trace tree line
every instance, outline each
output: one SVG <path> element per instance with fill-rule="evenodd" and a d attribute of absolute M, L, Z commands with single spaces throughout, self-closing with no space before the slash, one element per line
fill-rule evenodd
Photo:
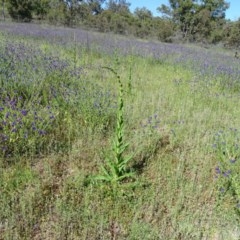
<path fill-rule="evenodd" d="M 225 12 L 231 5 L 224 0 L 169 0 L 168 6 L 163 4 L 157 7 L 160 17 L 153 16 L 152 12 L 145 7 L 135 9 L 133 13 L 130 10 L 130 3 L 125 0 L 20 0 L 0 0 L 2 11 L 2 19 L 5 19 L 7 15 L 15 21 L 31 22 L 30 21 L 36 20 L 56 25 L 61 25 L 73 27 L 85 27 L 103 32 L 111 32 L 119 34 L 130 35 L 142 38 L 153 38 L 165 42 L 199 42 L 209 44 L 223 43 L 226 47 L 240 48 L 240 18 L 236 21 L 230 21 L 225 18 Z"/>

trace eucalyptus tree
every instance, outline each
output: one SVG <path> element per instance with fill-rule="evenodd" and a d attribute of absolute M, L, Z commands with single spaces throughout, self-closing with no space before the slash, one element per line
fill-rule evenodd
<path fill-rule="evenodd" d="M 87 3 L 90 9 L 92 14 L 94 15 L 98 15 L 98 14 L 102 13 L 103 9 L 103 5 L 105 1 L 106 0 L 86 0 Z"/>
<path fill-rule="evenodd" d="M 141 20 L 152 19 L 153 15 L 151 11 L 145 7 L 141 7 L 143 8 L 136 8 L 134 12 L 135 16 L 139 17 L 137 18 Z"/>
<path fill-rule="evenodd" d="M 48 0 L 36 0 L 34 1 L 33 2 L 33 8 L 34 12 L 40 19 L 44 19 L 44 16 L 45 18 L 50 8 L 50 2 L 52 1 Z"/>
<path fill-rule="evenodd" d="M 225 18 L 225 14 L 226 10 L 230 7 L 230 3 L 224 0 L 202 0 L 198 2 L 200 3 L 199 5 L 200 9 L 205 9 L 209 11 L 211 15 L 211 17 L 217 19 L 221 18 Z"/>
<path fill-rule="evenodd" d="M 128 1 L 124 0 L 108 0 L 106 4 L 107 8 L 107 10 L 109 10 L 115 13 L 120 13 L 125 12 L 129 13 L 130 12 L 129 8 L 131 4 Z"/>
<path fill-rule="evenodd" d="M 215 22 L 225 18 L 225 11 L 230 7 L 229 3 L 224 0 L 169 0 L 169 5 L 165 5 L 163 4 L 159 7 L 157 9 L 163 16 L 168 18 L 172 20 L 179 28 L 183 34 L 184 37 L 194 36 L 196 33 L 200 33 L 203 29 L 206 36 L 206 27 L 211 31 L 211 23 L 215 21 Z"/>

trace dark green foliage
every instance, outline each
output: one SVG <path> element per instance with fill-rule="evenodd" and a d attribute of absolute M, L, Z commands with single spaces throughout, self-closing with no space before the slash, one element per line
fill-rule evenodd
<path fill-rule="evenodd" d="M 240 46 L 240 19 L 237 21 L 227 25 L 225 33 L 226 42 L 227 46 L 232 47 L 239 48 Z"/>
<path fill-rule="evenodd" d="M 24 0 L 20 1 L 16 0 L 8 0 L 8 11 L 10 15 L 14 20 L 27 21 L 31 21 L 32 17 L 33 3 L 33 1 L 29 0 Z"/>
<path fill-rule="evenodd" d="M 56 0 L 51 0 L 50 5 L 50 7 L 47 16 L 48 21 L 52 24 L 65 24 L 66 22 L 66 6 L 63 2 Z"/>
<path fill-rule="evenodd" d="M 169 20 L 164 20 L 160 18 L 155 18 L 157 19 L 153 19 L 153 23 L 152 32 L 156 34 L 157 34 L 158 41 L 159 40 L 163 42 L 171 42 L 171 37 L 174 33 L 174 28 L 175 26 L 173 22 Z"/>
<path fill-rule="evenodd" d="M 37 16 L 39 19 L 43 19 L 47 14 L 49 10 L 50 6 L 50 0 L 36 0 L 33 4 L 33 8 L 34 12 Z"/>

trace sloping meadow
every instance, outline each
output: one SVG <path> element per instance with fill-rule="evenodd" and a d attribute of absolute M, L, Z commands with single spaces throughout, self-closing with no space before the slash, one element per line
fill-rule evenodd
<path fill-rule="evenodd" d="M 239 176 L 240 164 L 240 112 L 239 108 L 240 86 L 240 61 L 234 57 L 234 53 L 217 47 L 207 49 L 190 45 L 164 44 L 152 41 L 145 41 L 75 29 L 30 24 L 0 23 L 0 207 L 0 239 L 170 239 L 238 239 L 240 234 L 239 228 L 240 206 L 240 180 Z M 126 142 L 123 148 L 127 157 L 132 156 L 127 169 L 136 176 L 114 185 L 103 183 L 97 184 L 91 181 L 91 177 L 101 172 L 101 167 L 106 163 L 104 159 L 114 159 L 114 142 L 118 121 L 118 103 L 119 93 L 118 79 L 122 85 L 121 129 L 120 142 Z"/>

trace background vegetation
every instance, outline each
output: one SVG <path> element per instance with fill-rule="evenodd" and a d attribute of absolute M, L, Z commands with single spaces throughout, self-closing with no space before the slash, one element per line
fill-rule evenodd
<path fill-rule="evenodd" d="M 125 35 L 133 36 L 146 39 L 155 39 L 164 42 L 197 42 L 204 45 L 220 43 L 226 47 L 239 48 L 239 43 L 240 25 L 239 20 L 235 21 L 225 20 L 225 12 L 230 6 L 226 0 L 190 0 L 186 1 L 178 0 L 169 0 L 169 5 L 160 5 L 157 9 L 162 17 L 154 17 L 151 11 L 146 8 L 136 8 L 133 13 L 129 10 L 130 3 L 125 0 L 24 0 L 20 1 L 12 0 L 1 0 L 2 20 L 10 17 L 15 21 L 21 21 L 28 22 L 32 21 L 74 27 L 83 27 L 89 29 L 93 29 L 102 32 L 110 32 Z"/>

